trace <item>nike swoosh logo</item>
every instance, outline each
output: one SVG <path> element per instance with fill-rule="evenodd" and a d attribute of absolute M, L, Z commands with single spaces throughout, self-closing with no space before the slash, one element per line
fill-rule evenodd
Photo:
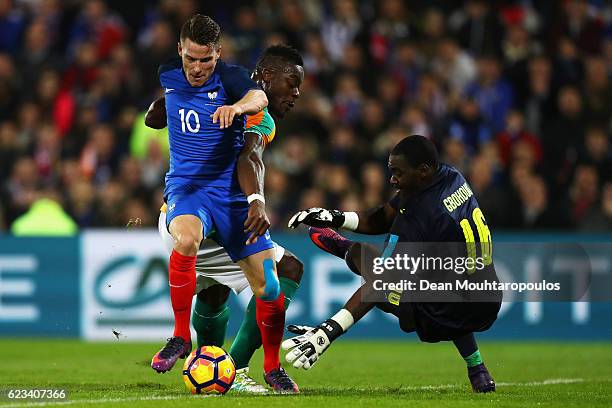
<path fill-rule="evenodd" d="M 166 88 L 165 91 L 165 93 L 169 93 L 175 90 L 174 88 Z"/>
<path fill-rule="evenodd" d="M 325 246 L 319 239 L 320 233 L 314 233 L 310 235 L 310 237 L 312 242 L 321 249 L 327 252 L 330 252 Z"/>

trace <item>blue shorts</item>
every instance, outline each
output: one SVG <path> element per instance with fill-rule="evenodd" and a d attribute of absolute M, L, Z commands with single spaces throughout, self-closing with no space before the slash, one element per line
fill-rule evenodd
<path fill-rule="evenodd" d="M 197 181 L 183 179 L 179 180 L 174 179 L 167 182 L 164 194 L 164 198 L 167 204 L 166 228 L 170 225 L 171 220 L 180 215 L 194 215 L 200 218 L 203 226 L 203 234 L 205 238 L 212 230 L 216 231 L 216 239 L 221 246 L 225 248 L 232 261 L 237 261 L 264 250 L 273 248 L 274 244 L 268 231 L 258 238 L 257 242 L 246 246 L 246 242 L 251 233 L 244 233 L 244 226 L 248 213 L 249 205 L 244 194 L 238 189 L 203 186 L 198 185 Z"/>

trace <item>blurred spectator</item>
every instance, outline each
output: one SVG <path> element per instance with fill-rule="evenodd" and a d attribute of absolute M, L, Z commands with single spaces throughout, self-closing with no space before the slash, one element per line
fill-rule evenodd
<path fill-rule="evenodd" d="M 385 200 L 384 193 L 388 186 L 388 182 L 386 176 L 379 163 L 371 162 L 362 166 L 361 171 L 361 183 L 363 186 L 363 195 L 359 200 L 364 203 L 362 206 L 364 209 L 373 208 L 381 204 Z"/>
<path fill-rule="evenodd" d="M 579 165 L 576 169 L 573 180 L 568 192 L 568 205 L 573 225 L 578 226 L 581 224 L 588 212 L 592 210 L 597 203 L 599 191 L 599 184 L 598 175 L 595 167 L 590 165 Z"/>
<path fill-rule="evenodd" d="M 13 0 L 0 0 L 0 52 L 9 52 L 13 53 L 18 50 L 20 36 L 25 24 L 25 18 L 21 11 L 13 7 Z"/>
<path fill-rule="evenodd" d="M 102 226 L 113 227 L 124 227 L 123 220 L 122 210 L 128 198 L 128 196 L 122 184 L 114 180 L 112 180 L 102 185 L 98 192 L 98 202 L 96 215 L 95 226 L 102 227 Z M 156 213 L 159 213 L 160 203 L 156 203 Z"/>
<path fill-rule="evenodd" d="M 572 40 L 580 49 L 589 54 L 595 54 L 600 52 L 602 37 L 604 32 L 603 28 L 603 24 L 599 16 L 593 15 L 589 15 L 589 3 L 585 0 L 569 0 L 562 3 L 563 11 L 563 16 L 559 24 L 551 30 L 551 37 L 554 41 L 562 36 L 566 36 Z"/>
<path fill-rule="evenodd" d="M 416 134 L 424 136 L 428 138 L 432 138 L 432 130 L 428 122 L 424 111 L 419 107 L 415 105 L 409 105 L 402 111 L 399 123 L 404 126 L 409 134 Z"/>
<path fill-rule="evenodd" d="M 517 106 L 522 106 L 525 114 L 526 129 L 530 132 L 536 135 L 541 135 L 545 119 L 555 114 L 555 103 L 550 61 L 544 57 L 534 57 L 529 61 L 528 68 L 528 78 L 524 87 L 518 88 L 519 92 L 519 102 Z"/>
<path fill-rule="evenodd" d="M 125 226 L 131 225 L 133 223 L 137 223 L 136 225 L 150 228 L 156 226 L 157 218 L 155 218 L 155 223 L 153 222 L 153 218 L 147 210 L 146 206 L 142 200 L 134 198 L 128 200 L 123 208 L 121 216 L 121 224 Z"/>
<path fill-rule="evenodd" d="M 323 24 L 321 35 L 326 48 L 333 62 L 340 63 L 344 57 L 346 47 L 351 43 L 362 28 L 362 23 L 358 12 L 356 0 L 333 0 L 333 13 L 330 19 Z"/>
<path fill-rule="evenodd" d="M 28 94 L 34 91 L 33 86 L 41 72 L 45 70 L 59 70 L 62 66 L 62 62 L 59 56 L 55 52 L 52 47 L 53 34 L 49 25 L 45 24 L 45 20 L 37 19 L 30 23 L 26 30 L 23 49 L 22 47 L 16 61 L 20 70 L 19 74 L 23 83 L 22 90 Z"/>
<path fill-rule="evenodd" d="M 519 189 L 521 208 L 519 216 L 520 223 L 517 227 L 528 229 L 541 229 L 546 230 L 567 227 L 567 218 L 559 211 L 555 210 L 549 199 L 548 192 L 544 180 L 538 176 L 528 176 L 520 179 Z"/>
<path fill-rule="evenodd" d="M 238 57 L 235 63 L 248 67 L 254 67 L 262 47 L 262 28 L 259 23 L 257 14 L 255 8 L 248 6 L 243 6 L 238 9 L 235 18 L 235 26 L 231 32 L 231 36 L 234 42 L 235 52 Z"/>
<path fill-rule="evenodd" d="M 2 202 L 6 204 L 4 209 L 7 223 L 11 224 L 18 216 L 22 214 L 28 209 L 35 199 L 35 194 L 39 187 L 39 178 L 35 163 L 31 158 L 23 157 L 16 160 L 13 166 L 10 178 L 5 181 L 2 193 Z"/>
<path fill-rule="evenodd" d="M 502 47 L 504 58 L 504 63 L 505 75 L 512 83 L 513 89 L 518 90 L 516 97 L 521 98 L 520 94 L 523 90 L 528 76 L 528 68 L 529 58 L 535 55 L 539 55 L 542 50 L 538 43 L 529 37 L 527 29 L 520 24 L 513 24 L 506 28 L 506 33 Z"/>
<path fill-rule="evenodd" d="M 104 125 L 96 125 L 90 132 L 88 141 L 83 150 L 81 155 L 80 162 L 81 172 L 96 184 L 103 184 L 110 180 L 116 172 L 118 165 L 118 157 L 114 155 L 115 143 L 114 131 L 111 126 Z"/>
<path fill-rule="evenodd" d="M 462 100 L 459 104 L 458 111 L 451 122 L 449 130 L 449 134 L 451 138 L 459 139 L 465 146 L 470 154 L 477 152 L 480 146 L 492 139 L 492 131 L 486 123 L 480 113 L 479 106 L 475 100 L 467 98 Z"/>
<path fill-rule="evenodd" d="M 95 201 L 96 196 L 94 187 L 90 182 L 85 179 L 80 179 L 72 184 L 68 192 L 67 208 L 68 212 L 76 222 L 80 228 L 92 227 L 94 224 L 96 214 Z"/>
<path fill-rule="evenodd" d="M 451 86 L 452 91 L 458 93 L 462 92 L 468 84 L 472 82 L 476 76 L 476 65 L 473 59 L 468 53 L 461 49 L 455 39 L 448 37 L 441 40 L 438 44 L 436 56 L 433 60 L 433 68 L 442 79 Z"/>
<path fill-rule="evenodd" d="M 334 100 L 334 110 L 336 119 L 342 122 L 351 124 L 357 122 L 361 113 L 361 107 L 363 95 L 356 77 L 350 74 L 346 74 L 338 78 L 336 84 L 336 88 Z M 392 82 L 390 86 L 395 86 Z M 395 92 L 393 89 L 392 91 L 395 96 Z"/>
<path fill-rule="evenodd" d="M 18 93 L 21 86 L 22 85 L 18 78 L 18 75 L 13 61 L 8 54 L 0 54 L 0 121 L 11 119 L 14 115 L 18 99 Z"/>
<path fill-rule="evenodd" d="M 501 42 L 501 34 L 502 30 L 499 19 L 493 12 L 489 3 L 483 0 L 466 0 L 463 7 L 452 14 L 450 18 L 450 24 L 451 28 L 459 39 L 461 46 L 467 50 L 470 54 L 477 56 L 490 53 L 498 53 Z"/>
<path fill-rule="evenodd" d="M 90 42 L 94 47 L 96 57 L 101 58 L 108 56 L 114 47 L 123 41 L 127 34 L 122 19 L 117 15 L 109 11 L 105 1 L 101 0 L 90 0 L 85 3 L 82 11 L 72 26 L 70 33 L 70 44 L 71 48 L 85 42 Z"/>
<path fill-rule="evenodd" d="M 580 157 L 581 161 L 589 163 L 596 166 L 601 179 L 605 182 L 612 180 L 612 151 L 610 147 L 610 142 L 605 130 L 600 127 L 591 127 L 586 131 L 585 143 L 581 151 Z"/>
<path fill-rule="evenodd" d="M 305 40 L 304 69 L 306 75 L 313 77 L 318 85 L 327 88 L 331 84 L 332 68 L 332 64 L 322 39 L 317 33 L 307 33 Z"/>
<path fill-rule="evenodd" d="M 422 37 L 419 46 L 428 60 L 432 59 L 435 55 L 436 51 L 436 45 L 443 39 L 446 34 L 446 18 L 443 12 L 436 8 L 429 8 L 424 12 L 423 23 L 421 30 Z"/>
<path fill-rule="evenodd" d="M 494 172 L 492 163 L 487 157 L 481 154 L 473 158 L 468 174 L 466 174 L 471 188 L 478 198 L 478 202 L 480 207 L 486 215 L 487 223 L 491 228 L 508 226 L 509 204 L 508 196 L 504 190 L 494 185 Z"/>
<path fill-rule="evenodd" d="M 78 230 L 76 223 L 64 211 L 61 206 L 59 198 L 55 192 L 44 192 L 35 199 L 27 212 L 16 219 L 11 226 L 11 233 L 16 236 L 68 236 L 75 235 Z"/>
<path fill-rule="evenodd" d="M 461 139 L 457 138 L 447 138 L 444 143 L 442 151 L 442 161 L 456 168 L 464 174 L 467 174 L 469 159 L 466 149 L 465 145 Z"/>
<path fill-rule="evenodd" d="M 524 119 L 522 113 L 516 110 L 510 111 L 506 119 L 506 126 L 504 130 L 496 136 L 497 141 L 499 148 L 501 159 L 504 165 L 508 166 L 510 163 L 513 146 L 519 142 L 525 143 L 531 146 L 535 154 L 535 160 L 539 163 L 542 159 L 542 148 L 539 140 L 532 134 L 524 129 Z"/>
<path fill-rule="evenodd" d="M 400 0 L 382 0 L 377 2 L 378 8 L 378 15 L 372 24 L 368 33 L 367 46 L 370 54 L 375 64 L 383 66 L 390 58 L 394 44 L 406 39 L 411 35 L 413 30 L 409 23 L 408 14 L 404 3 Z"/>
<path fill-rule="evenodd" d="M 585 128 L 582 99 L 577 89 L 569 85 L 560 90 L 557 100 L 557 106 L 558 116 L 549 117 L 544 127 L 542 142 L 544 150 L 545 167 L 555 190 L 567 184 L 576 160 L 578 148 L 583 145 Z"/>
<path fill-rule="evenodd" d="M 141 48 L 138 53 L 139 68 L 141 75 L 143 90 L 150 93 L 159 86 L 159 80 L 157 76 L 157 71 L 159 66 L 171 58 L 177 55 L 177 50 L 178 34 L 167 20 L 158 20 L 149 29 Z"/>
<path fill-rule="evenodd" d="M 378 103 L 376 99 L 366 99 L 363 104 L 361 116 L 356 126 L 357 132 L 361 137 L 361 139 L 366 146 L 372 142 L 384 129 L 387 125 L 387 123 L 381 104 Z"/>
<path fill-rule="evenodd" d="M 403 41 L 396 45 L 396 50 L 390 70 L 391 75 L 397 82 L 396 87 L 399 87 L 401 91 L 401 96 L 403 100 L 407 101 L 414 97 L 418 88 L 424 64 L 414 43 L 407 41 Z"/>
<path fill-rule="evenodd" d="M 575 43 L 569 37 L 563 37 L 559 42 L 557 56 L 555 62 L 555 74 L 558 78 L 559 83 L 564 84 L 574 84 L 582 80 L 584 74 L 583 69 L 583 61 L 580 59 L 579 50 Z"/>
<path fill-rule="evenodd" d="M 17 136 L 18 138 L 17 128 L 14 122 L 7 121 L 0 124 L 0 174 L 9 174 L 21 152 L 18 143 Z"/>
<path fill-rule="evenodd" d="M 604 60 L 599 57 L 590 57 L 586 63 L 586 71 L 584 91 L 585 107 L 586 113 L 590 122 L 609 124 L 612 116 L 612 84 L 609 79 L 608 74 Z"/>
<path fill-rule="evenodd" d="M 505 116 L 514 103 L 514 93 L 511 86 L 501 75 L 501 69 L 499 61 L 493 55 L 486 55 L 479 58 L 477 64 L 477 79 L 466 87 L 465 92 L 467 96 L 476 100 L 479 106 L 482 116 L 490 125 L 495 132 L 500 131 L 505 126 Z"/>
<path fill-rule="evenodd" d="M 606 183 L 602 190 L 601 204 L 598 207 L 591 210 L 584 218 L 581 223 L 580 228 L 587 231 L 594 232 L 609 232 L 612 228 L 612 183 Z"/>
<path fill-rule="evenodd" d="M 61 149 L 59 136 L 55 128 L 50 124 L 43 124 L 39 129 L 36 136 L 36 140 L 33 146 L 32 152 L 32 156 L 35 162 L 39 176 L 44 184 L 49 185 L 56 179 Z"/>

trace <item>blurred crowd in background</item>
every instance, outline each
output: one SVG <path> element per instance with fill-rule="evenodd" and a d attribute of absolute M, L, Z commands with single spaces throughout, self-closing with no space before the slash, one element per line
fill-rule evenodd
<path fill-rule="evenodd" d="M 263 47 L 282 42 L 296 47 L 304 57 L 306 77 L 295 109 L 277 125 L 277 136 L 265 154 L 267 207 L 274 229 L 282 231 L 294 210 L 315 206 L 353 210 L 373 207 L 390 198 L 386 163 L 390 147 L 409 134 L 421 134 L 434 140 L 444 161 L 460 169 L 468 179 L 492 230 L 545 230 L 612 231 L 612 161 L 610 141 L 612 126 L 612 4 L 604 1 L 531 1 L 273 0 L 202 2 L 193 0 L 123 1 L 0 0 L 0 231 L 4 231 L 40 197 L 56 199 L 80 228 L 121 227 L 138 217 L 144 226 L 156 226 L 168 157 L 167 132 L 145 128 L 142 117 L 152 100 L 162 95 L 157 76 L 157 66 L 175 54 L 180 25 L 197 11 L 211 16 L 222 26 L 222 59 L 252 69 Z"/>

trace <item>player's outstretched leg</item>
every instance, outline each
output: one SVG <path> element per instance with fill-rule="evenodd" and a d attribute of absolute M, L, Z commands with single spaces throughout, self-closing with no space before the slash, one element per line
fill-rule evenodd
<path fill-rule="evenodd" d="M 279 281 L 276 272 L 276 264 L 274 260 L 274 249 L 268 249 L 252 255 L 238 262 L 248 278 L 256 298 L 256 320 L 261 334 L 264 353 L 264 380 L 272 387 L 275 392 L 291 394 L 300 393 L 297 385 L 288 375 L 280 365 L 280 346 L 284 332 L 285 314 L 285 296 L 281 293 Z"/>
<path fill-rule="evenodd" d="M 344 260 L 348 250 L 354 243 L 354 241 L 349 240 L 330 228 L 323 228 L 309 227 L 309 235 L 313 243 L 323 250 Z"/>
<path fill-rule="evenodd" d="M 267 389 L 256 382 L 248 375 L 249 371 L 249 362 L 256 350 L 262 346 L 261 334 L 256 319 L 256 301 L 254 295 L 248 304 L 243 321 L 229 352 L 235 363 L 237 371 L 235 380 L 232 386 L 232 391 L 254 393 L 258 393 L 267 392 Z M 303 272 L 303 264 L 292 254 L 287 252 L 277 264 L 280 288 L 285 297 L 285 311 L 289 306 L 290 302 L 299 286 Z"/>
<path fill-rule="evenodd" d="M 192 346 L 191 342 L 190 323 L 191 306 L 196 284 L 196 277 L 195 270 L 197 250 L 202 239 L 202 224 L 199 218 L 192 215 L 181 215 L 171 220 L 170 230 L 175 240 L 175 246 L 170 257 L 169 268 L 169 281 L 171 301 L 175 319 L 175 325 L 173 337 L 169 338 L 167 344 L 152 358 L 151 367 L 159 374 L 170 370 L 179 358 L 185 358 L 191 351 Z"/>
<path fill-rule="evenodd" d="M 473 332 L 460 338 L 453 341 L 459 352 L 466 362 L 467 366 L 468 376 L 472 386 L 473 391 L 478 393 L 495 392 L 495 383 L 489 372 L 484 364 L 477 346 Z"/>

